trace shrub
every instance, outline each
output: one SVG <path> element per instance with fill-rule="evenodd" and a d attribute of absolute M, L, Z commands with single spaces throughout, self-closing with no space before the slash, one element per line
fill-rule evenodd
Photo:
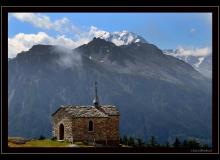
<path fill-rule="evenodd" d="M 89 145 L 88 141 L 83 141 L 84 146 L 85 145 Z"/>
<path fill-rule="evenodd" d="M 41 136 L 37 139 L 40 140 L 44 140 L 46 138 L 42 135 L 39 135 Z"/>
<path fill-rule="evenodd" d="M 134 146 L 135 145 L 135 141 L 133 137 L 131 135 L 128 140 L 128 145 L 130 146 Z"/>
<path fill-rule="evenodd" d="M 145 141 L 144 143 L 143 139 L 139 138 L 137 138 L 137 146 L 140 147 L 144 147 L 145 145 Z"/>
<path fill-rule="evenodd" d="M 166 140 L 165 147 L 168 148 L 170 147 L 170 143 L 167 141 Z"/>
<path fill-rule="evenodd" d="M 197 149 L 201 148 L 201 147 L 200 143 L 196 140 L 194 139 L 188 140 L 188 144 L 187 142 L 189 148 Z"/>
<path fill-rule="evenodd" d="M 57 140 L 57 137 L 55 136 L 50 139 L 54 141 Z"/>
<path fill-rule="evenodd" d="M 176 137 L 175 142 L 174 140 L 173 146 L 176 148 L 181 146 L 181 144 L 180 140 Z"/>
<path fill-rule="evenodd" d="M 128 145 L 128 137 L 125 135 L 122 139 L 122 144 L 127 145 Z"/>
<path fill-rule="evenodd" d="M 150 147 L 158 147 L 159 145 L 157 142 L 156 138 L 153 136 L 152 135 L 148 141 L 147 146 Z"/>

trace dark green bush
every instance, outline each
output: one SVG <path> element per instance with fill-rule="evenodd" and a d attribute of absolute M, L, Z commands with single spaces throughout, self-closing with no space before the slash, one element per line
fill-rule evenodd
<path fill-rule="evenodd" d="M 55 136 L 50 139 L 54 141 L 57 140 L 57 137 Z"/>
<path fill-rule="evenodd" d="M 46 138 L 42 135 L 39 135 L 41 136 L 37 139 L 40 140 L 44 140 Z"/>

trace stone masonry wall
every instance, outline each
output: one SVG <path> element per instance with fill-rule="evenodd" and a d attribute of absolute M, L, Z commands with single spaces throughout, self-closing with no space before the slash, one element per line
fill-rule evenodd
<path fill-rule="evenodd" d="M 58 141 L 59 139 L 59 128 L 60 124 L 63 124 L 64 126 L 64 140 L 72 141 L 72 122 L 73 122 L 71 117 L 67 115 L 64 111 L 60 110 L 62 111 L 57 112 L 53 117 L 53 137 L 57 137 Z"/>
<path fill-rule="evenodd" d="M 109 118 L 77 118 L 73 119 L 73 140 L 75 141 L 79 141 L 94 142 L 108 144 L 119 144 L 119 116 L 112 116 Z M 90 120 L 92 121 L 94 126 L 93 125 L 94 129 L 93 131 L 89 131 L 88 129 Z"/>
<path fill-rule="evenodd" d="M 100 117 L 94 118 L 89 118 L 85 117 L 79 118 L 72 118 L 61 109 L 53 116 L 53 124 L 52 122 L 53 128 L 53 136 L 57 137 L 58 141 L 59 139 L 59 128 L 60 124 L 64 124 L 64 139 L 70 141 L 70 142 L 74 141 L 89 142 L 93 142 L 105 144 L 110 144 L 115 145 L 119 144 L 119 137 L 120 139 L 119 130 L 119 116 L 111 116 L 107 118 Z M 90 119 L 93 123 L 93 131 L 89 131 L 89 123 Z"/>
<path fill-rule="evenodd" d="M 89 142 L 100 141 L 105 141 L 107 137 L 107 131 L 106 133 L 107 127 L 108 118 L 76 118 L 74 119 L 73 120 L 73 137 L 74 141 L 85 141 Z M 89 123 L 90 119 L 93 123 L 93 131 L 89 131 Z"/>
<path fill-rule="evenodd" d="M 120 140 L 119 129 L 119 116 L 111 116 L 108 120 L 107 125 L 108 123 L 108 130 L 107 128 L 108 134 L 108 138 L 109 142 L 107 143 L 112 144 L 119 144 Z"/>

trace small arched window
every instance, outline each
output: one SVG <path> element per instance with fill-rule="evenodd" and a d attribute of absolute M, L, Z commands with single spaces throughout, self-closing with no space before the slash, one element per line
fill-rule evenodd
<path fill-rule="evenodd" d="M 89 124 L 89 131 L 93 131 L 93 123 L 90 119 Z"/>

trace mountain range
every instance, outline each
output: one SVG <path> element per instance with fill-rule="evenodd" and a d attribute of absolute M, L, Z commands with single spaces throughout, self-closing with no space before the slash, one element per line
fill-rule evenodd
<path fill-rule="evenodd" d="M 166 49 L 162 50 L 164 54 L 170 55 L 174 57 L 184 61 L 192 66 L 198 71 L 208 78 L 211 79 L 212 79 L 212 54 L 206 55 L 207 56 L 202 56 L 184 55 L 180 54 L 180 49 Z M 95 38 L 100 38 L 113 43 L 118 46 L 123 45 L 127 45 L 133 43 L 139 42 L 146 43 L 150 43 L 144 39 L 144 38 L 134 33 L 124 30 L 120 32 L 110 32 L 102 30 L 99 30 L 95 27 L 91 29 L 92 36 L 97 37 Z"/>
<path fill-rule="evenodd" d="M 8 133 L 11 136 L 36 137 L 43 135 L 48 137 L 52 136 L 51 115 L 61 105 L 90 105 L 94 96 L 94 82 L 98 81 L 98 92 L 101 104 L 111 104 L 117 106 L 120 112 L 120 135 L 130 135 L 146 139 L 153 135 L 157 138 L 159 142 L 173 141 L 175 137 L 186 138 L 196 138 L 205 143 L 211 144 L 211 98 L 211 80 L 200 73 L 187 63 L 172 56 L 164 54 L 157 46 L 149 43 L 140 37 L 123 39 L 123 35 L 110 36 L 106 33 L 90 41 L 90 42 L 72 50 L 64 47 L 51 45 L 34 45 L 30 50 L 20 53 L 14 58 L 9 60 L 8 65 L 8 101 L 9 105 Z M 115 45 L 113 38 L 118 36 L 126 43 Z"/>
<path fill-rule="evenodd" d="M 90 31 L 90 35 L 93 37 L 103 39 L 107 41 L 111 42 L 118 46 L 123 45 L 127 45 L 133 43 L 140 42 L 144 43 L 148 43 L 144 38 L 140 36 L 135 33 L 124 30 L 119 32 L 110 32 L 102 30 L 98 30 L 97 28 L 93 27 L 92 27 Z"/>
<path fill-rule="evenodd" d="M 163 50 L 163 53 L 169 55 L 170 55 L 184 61 L 189 64 L 191 65 L 202 74 L 207 77 L 207 78 L 212 79 L 212 54 L 207 55 L 203 56 L 194 56 L 190 55 L 192 56 L 187 55 L 183 56 L 184 55 L 178 54 L 181 52 L 177 49 L 175 50 L 171 49 L 167 49 L 169 50 Z"/>

